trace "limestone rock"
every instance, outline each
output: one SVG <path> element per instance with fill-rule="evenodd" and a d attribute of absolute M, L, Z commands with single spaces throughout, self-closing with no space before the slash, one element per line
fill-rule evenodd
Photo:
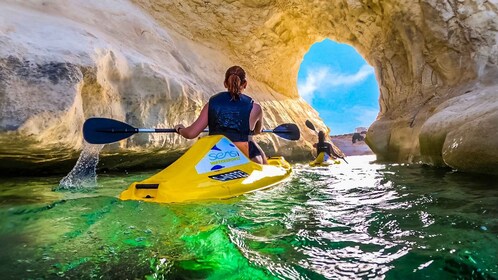
<path fill-rule="evenodd" d="M 69 172 L 83 146 L 81 128 L 85 119 L 94 116 L 109 117 L 128 122 L 137 127 L 172 127 L 177 123 L 188 124 L 194 120 L 209 97 L 223 89 L 223 77 L 225 69 L 236 63 L 227 58 L 223 51 L 212 49 L 155 22 L 151 16 L 127 1 L 115 3 L 97 1 L 60 3 L 56 1 L 32 2 L 5 1 L 0 4 L 0 16 L 4 23 L 0 27 L 0 172 L 9 175 L 13 172 L 35 170 L 39 172 Z M 142 134 L 105 147 L 103 151 L 102 168 L 162 167 L 178 157 L 180 153 L 193 143 L 174 134 Z M 264 106 L 266 117 L 265 127 L 270 128 L 284 122 L 301 122 L 302 127 L 306 117 L 320 124 L 317 113 L 299 97 L 289 98 L 253 78 L 248 71 L 250 84 L 247 92 Z M 307 141 L 292 143 L 267 134 L 259 138 L 269 155 L 280 154 L 289 157 L 302 157 L 311 155 Z M 311 132 L 303 131 L 305 135 L 311 136 Z"/>
<path fill-rule="evenodd" d="M 498 171 L 498 150 L 496 144 L 498 137 L 498 86 L 473 90 L 444 102 L 437 108 L 432 116 L 424 123 L 420 135 L 421 150 L 426 162 L 441 164 L 441 160 L 449 166 L 474 172 L 491 173 Z"/>
<path fill-rule="evenodd" d="M 303 124 L 307 118 L 321 129 L 325 129 L 316 112 L 298 96 L 296 82 L 301 59 L 312 44 L 326 38 L 349 44 L 356 48 L 375 69 L 380 88 L 380 110 L 377 120 L 369 129 L 366 140 L 379 159 L 402 162 L 424 162 L 447 165 L 462 171 L 497 173 L 495 155 L 498 145 L 496 138 L 479 139 L 480 135 L 496 133 L 496 86 L 498 79 L 498 22 L 496 1 L 446 0 L 401 1 L 395 0 L 304 0 L 163 1 L 159 0 L 107 1 L 21 1 L 7 0 L 0 3 L 0 148 L 1 169 L 19 165 L 56 166 L 73 159 L 82 146 L 81 125 L 89 116 L 106 116 L 129 122 L 135 126 L 170 127 L 177 122 L 191 123 L 211 94 L 221 90 L 224 70 L 235 63 L 243 66 L 249 74 L 249 92 L 265 109 L 268 128 L 283 122 L 295 122 L 302 127 L 304 140 L 296 145 L 267 135 L 260 140 L 270 152 L 299 157 L 308 156 L 315 137 Z M 108 156 L 119 154 L 125 166 L 164 162 L 193 143 L 173 135 L 149 134 L 137 136 L 104 148 Z M 463 110 L 463 115 L 453 114 L 454 110 Z"/>

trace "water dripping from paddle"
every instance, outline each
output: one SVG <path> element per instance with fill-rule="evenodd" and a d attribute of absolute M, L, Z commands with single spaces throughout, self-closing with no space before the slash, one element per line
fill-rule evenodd
<path fill-rule="evenodd" d="M 55 190 L 79 190 L 93 188 L 97 187 L 97 178 L 96 169 L 99 159 L 99 154 L 102 149 L 104 145 L 102 144 L 90 144 L 85 141 L 80 156 L 72 170 L 60 181 L 59 185 Z"/>

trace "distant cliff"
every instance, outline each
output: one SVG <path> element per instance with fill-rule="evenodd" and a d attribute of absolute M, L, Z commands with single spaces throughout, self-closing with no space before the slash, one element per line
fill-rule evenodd
<path fill-rule="evenodd" d="M 366 155 L 370 155 L 374 154 L 367 144 L 363 141 L 357 141 L 356 140 L 354 144 L 352 140 L 354 134 L 346 134 L 342 135 L 331 136 L 332 142 L 347 156 Z"/>

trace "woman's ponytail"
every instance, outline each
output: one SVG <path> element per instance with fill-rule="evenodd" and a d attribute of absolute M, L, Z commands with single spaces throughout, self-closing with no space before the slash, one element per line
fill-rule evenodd
<path fill-rule="evenodd" d="M 246 75 L 244 70 L 239 66 L 232 66 L 226 71 L 225 78 L 225 86 L 228 90 L 229 91 L 232 98 L 232 100 L 236 100 L 240 99 L 241 89 L 245 82 L 246 84 Z"/>
<path fill-rule="evenodd" d="M 227 84 L 227 88 L 233 99 L 236 95 L 237 97 L 240 93 L 241 80 L 240 77 L 234 74 L 231 74 L 228 78 Z"/>
<path fill-rule="evenodd" d="M 319 144 L 323 144 L 325 141 L 325 135 L 323 131 L 319 131 L 318 136 L 318 140 Z"/>

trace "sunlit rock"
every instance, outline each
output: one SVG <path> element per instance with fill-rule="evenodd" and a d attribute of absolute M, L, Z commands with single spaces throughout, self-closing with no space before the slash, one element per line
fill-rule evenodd
<path fill-rule="evenodd" d="M 398 1 L 324 1 L 243 0 L 177 1 L 138 0 L 130 1 L 8 1 L 0 3 L 0 169 L 7 170 L 34 168 L 65 169 L 64 163 L 74 162 L 82 146 L 81 128 L 84 120 L 92 116 L 112 117 L 139 127 L 170 127 L 179 122 L 187 124 L 193 121 L 210 95 L 222 90 L 223 74 L 227 67 L 236 64 L 243 66 L 249 74 L 248 93 L 264 106 L 266 117 L 266 128 L 285 122 L 296 122 L 301 128 L 304 140 L 294 143 L 267 135 L 259 138 L 270 155 L 277 154 L 297 158 L 307 156 L 316 137 L 304 124 L 305 119 L 311 119 L 319 129 L 325 129 L 317 113 L 298 96 L 296 81 L 301 59 L 312 44 L 326 38 L 349 44 L 356 48 L 375 69 L 380 88 L 380 110 L 377 121 L 369 128 L 366 141 L 381 160 L 443 164 L 465 171 L 496 173 L 498 141 L 490 137 L 480 141 L 479 136 L 497 132 L 496 95 L 498 48 L 496 43 L 498 26 L 497 7 L 493 1 L 448 0 Z M 173 134 L 143 134 L 105 147 L 105 167 L 162 166 L 193 143 Z"/>
<path fill-rule="evenodd" d="M 450 99 L 442 103 L 427 120 L 422 127 L 420 138 L 421 150 L 425 161 L 438 164 L 443 163 L 453 167 L 475 172 L 496 173 L 498 166 L 498 151 L 496 147 L 498 139 L 498 85 L 480 90 L 473 90 L 459 96 Z"/>
<path fill-rule="evenodd" d="M 11 171 L 34 170 L 41 172 L 68 172 L 76 159 L 83 143 L 81 130 L 84 119 L 94 116 L 109 117 L 128 122 L 137 127 L 169 128 L 178 123 L 188 124 L 193 121 L 212 94 L 223 90 L 224 70 L 234 64 L 240 64 L 237 59 L 230 59 L 226 50 L 209 47 L 191 38 L 187 38 L 173 26 L 162 25 L 141 8 L 126 1 L 119 4 L 97 1 L 59 3 L 54 1 L 24 3 L 16 1 L 4 1 L 0 6 L 1 25 L 0 32 L 0 171 L 9 175 Z M 193 142 L 171 134 L 141 134 L 120 142 L 108 145 L 103 149 L 102 168 L 121 168 L 163 166 L 174 159 Z M 249 85 L 247 92 L 263 105 L 266 115 L 265 128 L 272 128 L 284 122 L 296 122 L 304 127 L 304 120 L 309 119 L 323 126 L 314 110 L 300 98 L 290 98 L 254 78 L 252 72 L 248 70 Z M 259 140 L 269 155 L 280 154 L 290 158 L 309 156 L 310 143 L 303 141 L 296 143 L 283 140 L 271 135 L 260 136 Z M 303 131 L 304 139 L 314 141 L 311 131 Z"/>

